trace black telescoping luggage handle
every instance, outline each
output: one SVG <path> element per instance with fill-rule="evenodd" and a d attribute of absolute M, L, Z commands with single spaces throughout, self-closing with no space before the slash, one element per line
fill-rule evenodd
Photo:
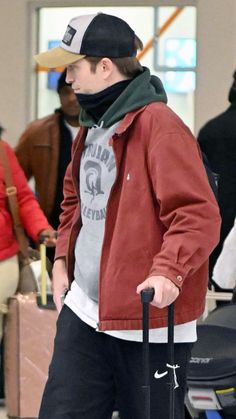
<path fill-rule="evenodd" d="M 142 318 L 143 340 L 143 384 L 142 388 L 144 405 L 144 419 L 150 419 L 150 374 L 149 351 L 149 304 L 153 300 L 154 296 L 154 288 L 147 288 L 141 291 L 142 313 Z"/>
<path fill-rule="evenodd" d="M 144 404 L 144 419 L 150 419 L 150 373 L 149 350 L 149 305 L 152 301 L 155 293 L 154 288 L 147 288 L 141 291 L 142 313 L 143 337 L 143 387 L 142 385 Z M 168 354 L 168 364 L 174 366 L 174 302 L 168 306 L 168 344 L 167 348 Z M 174 390 L 175 386 L 174 371 L 172 368 L 171 375 L 169 397 L 169 419 L 174 419 Z"/>

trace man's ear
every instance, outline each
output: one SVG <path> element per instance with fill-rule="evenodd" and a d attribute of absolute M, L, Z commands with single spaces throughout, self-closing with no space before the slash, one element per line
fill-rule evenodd
<path fill-rule="evenodd" d="M 100 70 L 102 74 L 104 80 L 107 80 L 112 74 L 114 69 L 114 65 L 111 59 L 105 57 L 104 59 L 103 57 L 99 63 L 100 65 Z"/>

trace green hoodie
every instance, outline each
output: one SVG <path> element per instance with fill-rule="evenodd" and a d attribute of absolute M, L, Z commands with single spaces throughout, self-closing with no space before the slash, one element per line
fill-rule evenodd
<path fill-rule="evenodd" d="M 162 102 L 167 103 L 167 97 L 161 81 L 158 77 L 150 75 L 149 68 L 143 67 L 144 71 L 132 80 L 127 87 L 108 109 L 98 122 L 97 125 L 107 128 L 111 126 L 123 118 L 127 113 L 153 102 Z M 80 113 L 80 126 L 92 127 L 95 123 L 91 115 L 89 115 L 83 108 Z"/>

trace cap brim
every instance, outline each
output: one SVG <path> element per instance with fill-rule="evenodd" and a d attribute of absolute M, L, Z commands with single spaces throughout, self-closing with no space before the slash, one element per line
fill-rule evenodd
<path fill-rule="evenodd" d="M 59 46 L 59 47 L 54 48 L 36 55 L 35 54 L 34 58 L 38 64 L 44 67 L 50 68 L 54 68 L 68 65 L 73 63 L 85 57 L 85 55 L 83 55 L 72 53 L 64 49 Z"/>

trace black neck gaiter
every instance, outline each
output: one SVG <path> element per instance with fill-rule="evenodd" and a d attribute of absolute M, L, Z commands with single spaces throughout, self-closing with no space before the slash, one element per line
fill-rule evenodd
<path fill-rule="evenodd" d="M 93 94 L 85 94 L 75 93 L 80 106 L 88 113 L 90 114 L 96 123 L 97 123 L 111 105 L 120 95 L 125 89 L 132 80 L 133 79 L 127 79 L 129 80 L 124 80 L 117 83 L 97 93 Z"/>

